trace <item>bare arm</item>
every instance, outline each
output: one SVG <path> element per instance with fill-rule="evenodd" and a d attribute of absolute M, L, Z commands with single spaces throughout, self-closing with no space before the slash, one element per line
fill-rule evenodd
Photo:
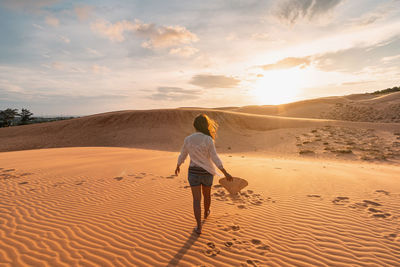
<path fill-rule="evenodd" d="M 232 176 L 227 172 L 223 166 L 222 162 L 219 157 L 216 151 L 215 145 L 213 141 L 211 140 L 212 143 L 210 147 L 210 152 L 211 158 L 215 164 L 221 171 L 227 179 L 229 181 L 233 180 L 232 179 Z"/>
<path fill-rule="evenodd" d="M 188 155 L 188 152 L 186 144 L 186 140 L 185 140 L 181 150 L 180 156 L 179 154 L 177 165 L 175 171 L 175 175 L 178 175 L 180 171 L 180 165 L 184 162 Z"/>

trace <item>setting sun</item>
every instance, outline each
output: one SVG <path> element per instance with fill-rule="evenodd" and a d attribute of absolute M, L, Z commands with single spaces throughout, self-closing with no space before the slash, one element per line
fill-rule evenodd
<path fill-rule="evenodd" d="M 293 101 L 300 92 L 305 85 L 306 80 L 304 71 L 297 68 L 292 69 L 278 70 L 269 71 L 262 74 L 264 76 L 257 78 L 254 84 L 254 89 L 249 93 L 256 98 L 256 102 L 260 104 L 278 104 L 287 103 Z"/>

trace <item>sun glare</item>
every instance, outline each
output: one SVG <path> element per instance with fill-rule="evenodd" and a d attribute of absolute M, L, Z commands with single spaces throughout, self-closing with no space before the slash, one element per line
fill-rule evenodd
<path fill-rule="evenodd" d="M 301 92 L 301 90 L 305 85 L 305 76 L 302 69 L 294 68 L 293 69 L 277 70 L 273 70 L 264 72 L 262 77 L 258 77 L 254 84 L 254 86 L 250 93 L 255 98 L 257 103 L 266 105 L 271 104 L 281 104 L 291 102 L 296 100 L 296 96 Z"/>

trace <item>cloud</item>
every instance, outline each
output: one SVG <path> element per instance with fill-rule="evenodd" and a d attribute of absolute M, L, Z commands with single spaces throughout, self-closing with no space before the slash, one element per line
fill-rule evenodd
<path fill-rule="evenodd" d="M 193 55 L 198 52 L 198 49 L 195 48 L 190 46 L 186 46 L 182 47 L 174 48 L 170 49 L 169 54 L 174 55 L 178 55 L 184 57 L 189 57 Z"/>
<path fill-rule="evenodd" d="M 155 100 L 160 100 L 177 101 L 195 99 L 199 97 L 199 91 L 197 90 L 186 90 L 182 88 L 178 87 L 158 87 L 156 93 L 152 94 L 149 98 Z"/>
<path fill-rule="evenodd" d="M 394 12 L 398 9 L 396 4 L 394 1 L 388 2 L 390 3 L 382 1 L 382 4 L 378 5 L 378 7 L 374 9 L 374 10 L 363 15 L 357 18 L 350 19 L 349 24 L 351 26 L 358 26 L 360 27 L 367 26 L 376 22 L 380 20 L 382 20 L 388 17 L 390 13 Z"/>
<path fill-rule="evenodd" d="M 21 93 L 25 91 L 19 86 L 10 82 L 11 81 L 7 80 L 0 79 L 0 88 L 3 92 L 4 91 L 8 92 Z"/>
<path fill-rule="evenodd" d="M 90 16 L 93 10 L 93 8 L 92 6 L 84 5 L 79 5 L 81 6 L 76 6 L 74 9 L 76 15 L 80 21 L 86 21 Z"/>
<path fill-rule="evenodd" d="M 255 33 L 251 35 L 251 39 L 258 40 L 271 40 L 271 36 L 269 34 L 265 33 Z"/>
<path fill-rule="evenodd" d="M 231 88 L 237 86 L 240 82 L 240 80 L 232 77 L 228 77 L 223 75 L 197 75 L 193 76 L 189 83 L 198 86 L 205 88 Z"/>
<path fill-rule="evenodd" d="M 102 54 L 96 50 L 91 48 L 86 48 L 86 50 L 89 55 L 98 57 L 102 56 Z"/>
<path fill-rule="evenodd" d="M 60 35 L 59 37 L 62 41 L 66 43 L 70 43 L 70 39 L 64 36 L 62 36 Z"/>
<path fill-rule="evenodd" d="M 42 30 L 45 29 L 41 26 L 37 24 L 33 23 L 32 26 L 38 29 Z"/>
<path fill-rule="evenodd" d="M 299 67 L 303 68 L 310 65 L 311 61 L 311 57 L 289 57 L 281 60 L 275 63 L 259 66 L 260 67 L 265 70 L 285 69 L 291 68 L 299 66 Z"/>
<path fill-rule="evenodd" d="M 344 0 L 286 0 L 278 6 L 276 14 L 279 18 L 291 24 L 295 24 L 298 20 L 304 18 L 310 20 L 314 18 L 318 17 L 334 9 L 339 3 Z"/>
<path fill-rule="evenodd" d="M 147 48 L 169 47 L 184 44 L 189 44 L 193 42 L 198 42 L 198 37 L 194 34 L 189 31 L 184 27 L 180 26 L 160 26 L 154 31 L 150 30 L 146 32 L 142 32 L 148 37 L 148 41 L 144 42 L 142 45 Z"/>
<path fill-rule="evenodd" d="M 225 38 L 225 40 L 230 41 L 232 41 L 239 40 L 238 36 L 234 33 L 229 33 Z"/>
<path fill-rule="evenodd" d="M 346 86 L 356 86 L 368 84 L 375 82 L 377 81 L 354 81 L 352 82 L 345 82 L 341 83 L 341 85 Z"/>
<path fill-rule="evenodd" d="M 387 62 L 394 61 L 400 59 L 400 54 L 392 56 L 384 57 L 381 59 L 383 62 Z"/>
<path fill-rule="evenodd" d="M 56 17 L 52 16 L 47 16 L 45 20 L 46 23 L 51 26 L 55 27 L 59 26 L 59 21 Z"/>
<path fill-rule="evenodd" d="M 60 70 L 64 70 L 65 68 L 64 64 L 63 64 L 60 62 L 52 62 L 50 66 L 52 69 Z"/>
<path fill-rule="evenodd" d="M 138 20 L 133 22 L 125 20 L 117 22 L 113 24 L 105 20 L 98 20 L 91 24 L 92 31 L 115 42 L 121 42 L 125 40 L 124 32 L 133 32 L 142 37 L 148 39 L 142 43 L 142 47 L 149 48 L 149 49 L 167 47 L 171 47 L 193 43 L 198 41 L 198 37 L 193 33 L 192 33 L 184 27 L 180 26 L 157 26 L 153 24 L 146 24 Z"/>
<path fill-rule="evenodd" d="M 100 35 L 109 39 L 114 42 L 121 42 L 125 40 L 125 38 L 123 34 L 125 30 L 131 30 L 132 26 L 130 22 L 125 21 L 119 22 L 112 24 L 107 21 L 103 20 L 97 20 L 97 21 L 91 24 L 91 30 Z"/>
<path fill-rule="evenodd" d="M 93 63 L 92 68 L 93 73 L 98 74 L 102 74 L 110 72 L 110 69 L 109 68 L 105 66 L 101 66 L 96 64 L 94 64 Z"/>
<path fill-rule="evenodd" d="M 399 37 L 384 42 L 381 44 L 363 47 L 354 47 L 333 52 L 329 52 L 313 56 L 313 65 L 321 70 L 328 71 L 358 73 L 371 67 L 382 66 L 382 63 L 392 63 L 397 59 L 400 52 L 400 38 Z"/>

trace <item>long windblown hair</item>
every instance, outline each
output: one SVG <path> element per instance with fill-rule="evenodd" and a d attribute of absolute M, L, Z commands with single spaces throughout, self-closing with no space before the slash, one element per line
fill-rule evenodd
<path fill-rule="evenodd" d="M 193 125 L 196 130 L 210 136 L 214 141 L 216 137 L 217 128 L 218 130 L 218 125 L 215 121 L 211 119 L 205 114 L 199 114 L 195 119 Z"/>

